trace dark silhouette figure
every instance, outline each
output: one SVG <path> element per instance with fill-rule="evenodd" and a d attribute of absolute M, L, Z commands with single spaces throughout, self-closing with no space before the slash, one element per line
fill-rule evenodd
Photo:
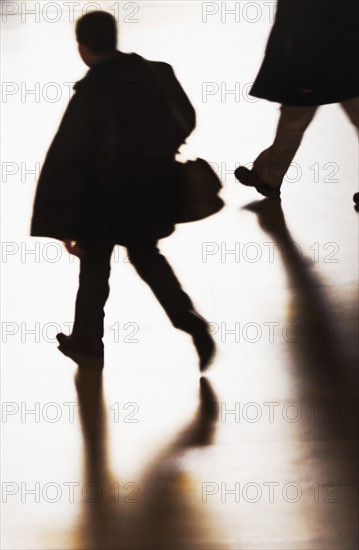
<path fill-rule="evenodd" d="M 170 540 L 180 547 L 186 547 L 197 543 L 210 544 L 213 534 L 207 506 L 202 503 L 199 494 L 198 503 L 191 502 L 188 493 L 188 479 L 181 465 L 181 459 L 186 452 L 193 448 L 211 445 L 218 420 L 218 400 L 208 380 L 202 377 L 200 381 L 198 408 L 189 424 L 152 459 L 138 480 L 129 480 L 115 474 L 113 461 L 117 458 L 109 456 L 108 424 L 109 418 L 102 388 L 102 371 L 88 365 L 87 361 L 82 361 L 79 365 L 75 380 L 84 445 L 83 484 L 96 487 L 101 496 L 91 503 L 90 499 L 83 503 L 81 517 L 73 543 L 74 547 L 95 550 L 147 550 L 155 548 L 167 548 Z M 195 478 L 194 482 L 200 490 L 200 481 Z M 116 484 L 119 488 L 118 494 L 113 490 Z"/>
<path fill-rule="evenodd" d="M 319 105 L 340 103 L 353 125 L 359 128 L 359 107 L 358 50 L 357 26 L 358 20 L 358 2 L 351 0 L 347 0 L 340 5 L 326 0 L 278 0 L 276 18 L 267 46 L 265 57 L 257 77 L 251 90 L 251 95 L 282 104 L 276 135 L 273 144 L 261 153 L 254 162 L 252 171 L 241 165 L 235 172 L 236 177 L 242 184 L 255 187 L 259 193 L 271 198 L 279 198 L 282 181 L 300 145 L 305 131 L 311 122 Z"/>
<path fill-rule="evenodd" d="M 183 290 L 172 269 L 157 248 L 157 241 L 172 234 L 176 218 L 178 178 L 175 156 L 178 149 L 195 127 L 196 117 L 194 109 L 174 74 L 172 67 L 165 63 L 148 61 L 136 54 L 126 54 L 117 50 L 117 28 L 115 19 L 108 13 L 92 11 L 78 20 L 76 32 L 80 55 L 90 69 L 85 77 L 74 86 L 75 92 L 48 153 L 39 181 L 35 201 L 31 232 L 33 236 L 51 237 L 64 241 L 68 251 L 80 257 L 80 284 L 77 298 L 74 330 L 71 336 L 58 335 L 61 350 L 71 354 L 82 353 L 103 357 L 103 311 L 109 292 L 110 261 L 113 247 L 117 244 L 127 247 L 129 258 L 140 276 L 150 287 L 175 327 L 191 335 L 199 355 L 201 370 L 207 367 L 214 353 L 214 343 L 209 334 L 207 322 L 196 313 L 192 302 Z"/>

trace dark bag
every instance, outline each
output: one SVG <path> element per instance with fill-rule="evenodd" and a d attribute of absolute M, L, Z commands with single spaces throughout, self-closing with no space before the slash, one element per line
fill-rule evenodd
<path fill-rule="evenodd" d="M 184 163 L 177 162 L 176 193 L 177 197 L 176 216 L 175 223 L 186 223 L 204 219 L 220 211 L 224 207 L 224 202 L 218 195 L 222 188 L 222 183 L 207 161 L 198 157 L 198 159 Z M 156 81 L 160 92 L 163 97 L 164 104 L 167 108 L 170 115 L 169 121 L 178 137 L 178 148 L 182 145 L 195 128 L 196 124 L 195 110 L 177 79 L 172 69 L 169 71 L 167 65 L 149 61 L 148 66 Z"/>
<path fill-rule="evenodd" d="M 192 222 L 204 219 L 218 212 L 223 208 L 224 204 L 223 200 L 218 196 L 222 188 L 222 183 L 208 162 L 198 157 L 195 161 L 188 161 L 185 163 L 177 163 L 178 174 L 177 185 L 177 203 L 175 223 L 185 223 Z"/>

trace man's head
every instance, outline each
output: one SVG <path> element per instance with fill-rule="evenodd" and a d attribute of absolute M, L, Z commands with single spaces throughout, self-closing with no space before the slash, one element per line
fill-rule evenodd
<path fill-rule="evenodd" d="M 79 46 L 79 52 L 85 64 L 91 67 L 100 59 L 107 56 L 116 51 L 117 45 L 117 24 L 115 19 L 110 13 L 98 11 L 93 12 L 89 12 L 78 20 L 76 26 L 76 36 Z"/>

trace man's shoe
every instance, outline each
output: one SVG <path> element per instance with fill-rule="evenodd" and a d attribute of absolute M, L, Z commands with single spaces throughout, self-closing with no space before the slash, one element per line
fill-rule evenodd
<path fill-rule="evenodd" d="M 243 166 L 239 166 L 234 172 L 236 179 L 240 181 L 244 185 L 254 187 L 261 194 L 269 198 L 276 199 L 280 199 L 281 193 L 280 188 L 276 189 L 269 186 L 253 171 Z"/>
<path fill-rule="evenodd" d="M 82 340 L 74 338 L 72 335 L 68 336 L 60 332 L 56 337 L 59 343 L 59 350 L 67 356 L 77 362 L 87 358 L 102 360 L 103 362 L 104 354 L 104 346 L 102 341 L 94 340 Z"/>
<path fill-rule="evenodd" d="M 354 200 L 355 205 L 354 207 L 357 212 L 359 212 L 359 192 L 355 193 L 353 197 L 353 202 Z"/>

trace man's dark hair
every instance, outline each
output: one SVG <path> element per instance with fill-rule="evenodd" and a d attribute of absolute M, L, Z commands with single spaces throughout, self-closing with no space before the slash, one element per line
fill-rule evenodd
<path fill-rule="evenodd" d="M 92 53 L 100 55 L 109 53 L 117 49 L 117 25 L 116 20 L 110 13 L 98 11 L 89 12 L 78 20 L 76 26 L 76 37 L 78 42 L 85 45 Z"/>

